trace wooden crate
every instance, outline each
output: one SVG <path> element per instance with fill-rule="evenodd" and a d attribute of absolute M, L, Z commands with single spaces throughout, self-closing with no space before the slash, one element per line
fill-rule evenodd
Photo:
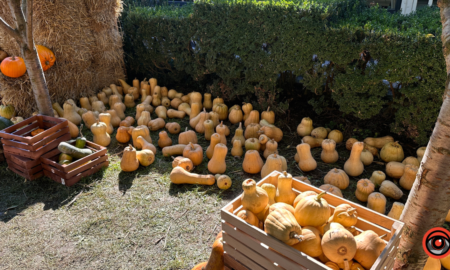
<path fill-rule="evenodd" d="M 34 160 L 27 158 L 19 156 L 6 153 L 6 157 L 8 166 L 10 170 L 29 180 L 34 180 L 39 178 L 44 175 L 40 160 L 38 159 Z"/>
<path fill-rule="evenodd" d="M 58 146 L 60 142 L 70 140 L 71 138 L 69 131 L 67 120 L 41 115 L 36 115 L 5 129 L 0 132 L 1 139 L 5 153 L 24 157 L 35 160 L 40 158 L 44 154 L 52 150 Z M 30 135 L 32 131 L 40 128 L 46 130 L 35 136 Z"/>
<path fill-rule="evenodd" d="M 86 141 L 86 148 L 91 149 L 94 153 L 71 163 L 66 165 L 62 165 L 58 163 L 60 152 L 57 148 L 41 157 L 42 166 L 44 170 L 44 174 L 48 177 L 57 182 L 70 187 L 82 179 L 81 178 L 91 175 L 100 170 L 101 168 L 109 165 L 108 157 L 106 148 L 89 141 Z M 75 142 L 71 143 L 75 145 Z"/>
<path fill-rule="evenodd" d="M 25 120 L 19 123 L 0 131 L 0 137 L 9 169 L 16 173 L 29 180 L 34 180 L 44 175 L 40 160 L 40 156 L 56 148 L 60 142 L 67 141 L 71 138 L 68 126 L 67 120 L 41 115 L 36 115 Z M 40 128 L 46 130 L 33 137 L 30 132 Z"/>
<path fill-rule="evenodd" d="M 302 253 L 267 234 L 262 230 L 247 223 L 234 215 L 242 209 L 241 200 L 241 195 L 221 209 L 222 226 L 225 256 L 225 264 L 227 269 L 244 270 L 250 269 L 255 270 L 271 269 L 275 270 L 286 269 L 331 269 L 316 259 L 308 256 Z M 400 239 L 404 224 L 403 223 L 371 210 L 360 205 L 331 194 L 327 194 L 322 197 L 328 202 L 333 212 L 335 207 L 341 204 L 346 203 L 357 209 L 358 217 L 358 221 L 355 227 L 358 231 L 372 230 L 380 236 L 386 234 L 385 240 L 387 245 L 380 256 L 370 270 L 392 269 L 397 249 Z M 313 186 L 297 180 L 294 177 L 292 185 L 294 192 L 298 193 L 310 190 L 319 193 L 323 191 Z M 280 172 L 275 171 L 268 176 L 257 183 L 258 187 L 265 183 L 269 183 L 277 186 L 277 179 Z"/>

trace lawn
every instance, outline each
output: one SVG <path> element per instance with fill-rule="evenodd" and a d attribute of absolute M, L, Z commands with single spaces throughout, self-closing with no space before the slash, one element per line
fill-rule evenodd
<path fill-rule="evenodd" d="M 109 149 L 110 166 L 92 176 L 83 179 L 73 187 L 66 187 L 44 178 L 34 181 L 27 181 L 8 170 L 6 163 L 0 164 L 0 265 L 1 269 L 190 269 L 197 263 L 207 260 L 214 237 L 220 230 L 220 209 L 231 200 L 242 193 L 241 182 L 249 177 L 260 181 L 260 175 L 248 175 L 241 170 L 242 159 L 226 156 L 227 173 L 233 180 L 232 187 L 224 192 L 215 186 L 175 185 L 170 183 L 171 158 L 163 157 L 159 146 L 155 162 L 148 167 L 141 167 L 133 173 L 120 172 L 120 160 L 124 146 L 116 142 L 114 132 Z M 318 169 L 309 173 L 302 173 L 294 161 L 295 146 L 302 141 L 295 131 L 296 123 L 288 123 L 280 117 L 276 124 L 284 130 L 284 138 L 279 144 L 279 153 L 288 159 L 288 171 L 295 176 L 300 175 L 308 176 L 314 186 L 320 186 L 326 173 L 334 167 L 341 168 L 349 155 L 344 143 L 338 145 L 340 160 L 335 164 L 326 164 L 320 161 L 320 148 L 312 149 L 313 156 L 318 163 Z M 343 191 L 345 198 L 357 202 L 354 194 L 357 180 L 370 177 L 374 170 L 384 170 L 383 163 L 376 162 L 366 167 L 362 176 L 351 179 L 350 187 Z M 207 174 L 207 157 L 193 172 Z M 199 143 L 205 150 L 209 144 L 202 135 L 198 133 Z M 238 125 L 232 125 L 227 145 L 231 149 L 231 139 Z M 183 129 L 189 125 L 189 119 L 177 120 Z M 157 146 L 158 132 L 151 132 L 153 143 Z M 83 132 L 89 141 L 93 138 L 90 131 L 84 128 Z M 179 136 L 168 134 L 176 144 Z M 393 201 L 388 199 L 388 212 Z M 133 115 L 133 111 L 128 110 L 126 115 Z M 406 202 L 406 192 L 401 201 Z"/>

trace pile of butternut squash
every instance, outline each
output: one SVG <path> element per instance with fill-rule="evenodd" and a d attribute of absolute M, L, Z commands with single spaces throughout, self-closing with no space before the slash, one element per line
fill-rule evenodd
<path fill-rule="evenodd" d="M 298 250 L 320 261 L 333 269 L 370 269 L 388 243 L 373 231 L 369 230 L 363 232 L 355 228 L 357 221 L 357 210 L 348 204 L 337 205 L 332 215 L 327 201 L 322 197 L 327 191 L 318 194 L 313 191 L 307 191 L 297 195 L 292 189 L 293 177 L 285 171 L 278 176 L 277 187 L 271 184 L 266 183 L 259 187 L 253 179 L 248 179 L 243 182 L 242 187 L 244 192 L 241 197 L 242 209 L 235 215 L 248 223 L 263 230 L 268 234 Z M 348 179 L 338 171 L 333 172 L 343 185 L 348 185 Z"/>

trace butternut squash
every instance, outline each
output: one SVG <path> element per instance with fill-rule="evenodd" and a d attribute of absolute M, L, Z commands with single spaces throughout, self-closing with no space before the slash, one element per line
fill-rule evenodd
<path fill-rule="evenodd" d="M 131 138 L 131 136 L 128 131 L 129 129 L 129 127 L 126 127 L 122 126 L 117 129 L 116 138 L 116 139 L 119 143 L 123 143 L 124 144 L 129 142 Z"/>
<path fill-rule="evenodd" d="M 380 186 L 382 182 L 386 179 L 386 176 L 384 172 L 380 171 L 374 171 L 372 174 L 371 178 L 370 176 L 370 181 L 376 186 Z"/>
<path fill-rule="evenodd" d="M 417 172 L 419 168 L 415 165 L 407 164 L 405 167 L 404 173 L 400 179 L 399 181 L 399 185 L 403 188 L 407 190 L 411 190 L 415 181 Z"/>
<path fill-rule="evenodd" d="M 386 144 L 385 144 L 381 150 L 380 153 L 380 157 L 383 161 L 388 162 L 395 161 L 399 162 L 403 161 L 404 157 L 404 154 L 402 146 L 396 142 L 390 142 Z"/>
<path fill-rule="evenodd" d="M 105 123 L 107 127 L 107 132 L 108 134 L 112 134 L 114 131 L 114 129 L 112 125 L 111 124 L 111 115 L 108 113 L 103 113 L 99 114 L 99 121 Z"/>
<path fill-rule="evenodd" d="M 188 184 L 209 185 L 213 185 L 215 184 L 215 180 L 214 175 L 208 174 L 210 175 L 202 175 L 188 172 L 180 166 L 176 166 L 178 167 L 173 168 L 170 174 L 170 179 L 172 183 L 177 184 Z M 162 151 L 164 152 L 165 147 Z"/>
<path fill-rule="evenodd" d="M 191 113 L 189 114 L 190 118 L 191 119 L 192 119 L 199 115 L 201 111 L 201 105 L 202 104 L 195 102 L 190 105 L 191 107 Z"/>
<path fill-rule="evenodd" d="M 160 118 L 156 118 L 156 119 L 149 121 L 147 125 L 151 131 L 155 131 L 161 129 L 165 127 L 165 123 L 164 119 Z"/>
<path fill-rule="evenodd" d="M 382 214 L 385 214 L 386 208 L 385 210 L 386 204 L 386 198 L 382 193 L 376 192 L 374 192 L 370 194 L 368 198 L 367 207 L 373 210 Z"/>
<path fill-rule="evenodd" d="M 164 148 L 165 147 L 170 146 L 172 145 L 172 141 L 170 137 L 168 135 L 166 131 L 161 131 L 160 133 L 159 131 L 159 136 L 158 145 L 160 148 Z"/>
<path fill-rule="evenodd" d="M 261 120 L 260 123 L 261 129 L 260 127 L 260 132 L 270 138 L 278 142 L 282 140 L 283 136 L 283 132 L 279 128 L 275 126 L 270 124 L 264 120 Z"/>
<path fill-rule="evenodd" d="M 422 162 L 422 160 L 426 150 L 426 147 L 422 147 L 418 148 L 416 152 L 418 161 L 420 162 L 418 163 Z M 59 114 L 59 111 L 58 112 Z"/>
<path fill-rule="evenodd" d="M 218 113 L 212 111 L 210 112 L 209 113 L 210 116 L 209 117 L 212 122 L 213 120 L 214 126 L 215 128 L 218 124 L 219 125 L 220 122 Z"/>
<path fill-rule="evenodd" d="M 112 110 L 107 110 L 106 113 L 111 115 L 111 122 L 110 120 L 112 127 L 116 127 L 120 126 L 120 124 L 121 120 L 119 116 L 118 116 L 116 111 L 111 109 Z"/>
<path fill-rule="evenodd" d="M 375 188 L 375 186 L 370 180 L 366 179 L 360 179 L 357 183 L 357 188 L 355 192 L 355 195 L 357 199 L 363 202 L 367 202 L 368 198 L 369 195 L 374 192 Z"/>
<path fill-rule="evenodd" d="M 383 181 L 379 189 L 380 192 L 384 195 L 388 197 L 390 197 L 396 200 L 399 200 L 403 195 L 403 193 L 399 187 L 393 183 L 393 182 L 387 180 Z"/>
<path fill-rule="evenodd" d="M 400 220 L 401 215 L 403 211 L 405 205 L 399 202 L 394 202 L 390 211 L 388 214 L 388 216 L 395 219 Z"/>
<path fill-rule="evenodd" d="M 309 136 L 310 136 L 313 129 L 313 122 L 311 118 L 307 117 L 304 117 L 301 122 L 298 126 L 297 129 L 297 134 L 302 137 Z"/>
<path fill-rule="evenodd" d="M 213 111 L 219 114 L 219 120 L 226 120 L 228 116 L 228 109 L 227 105 L 226 105 L 222 103 L 218 103 L 218 104 L 213 105 Z"/>
<path fill-rule="evenodd" d="M 80 100 L 80 106 L 83 108 L 87 109 L 89 111 L 92 109 L 88 98 L 86 97 L 81 97 Z"/>
<path fill-rule="evenodd" d="M 151 140 L 149 129 L 145 126 L 139 126 L 135 128 L 130 130 L 133 142 L 133 146 L 138 149 L 142 149 L 142 145 L 137 141 L 138 136 L 142 136 L 147 142 L 152 143 L 152 138 Z"/>
<path fill-rule="evenodd" d="M 414 165 L 418 167 L 420 167 L 420 163 L 416 157 L 410 156 L 406 158 L 402 161 L 402 164 L 406 165 L 411 164 L 409 165 Z"/>
<path fill-rule="evenodd" d="M 264 164 L 257 150 L 250 150 L 246 151 L 244 159 L 242 166 L 244 171 L 251 174 L 255 174 L 260 172 Z"/>
<path fill-rule="evenodd" d="M 278 146 L 277 142 L 273 140 L 269 140 L 265 145 L 266 145 L 266 147 L 263 153 L 263 156 L 266 158 L 272 154 L 274 154 L 278 153 L 277 146 L 278 148 Z"/>
<path fill-rule="evenodd" d="M 340 264 L 345 262 L 343 261 L 351 261 L 355 255 L 357 250 L 357 244 L 355 239 L 351 233 L 347 230 L 339 223 L 332 222 L 329 226 L 331 228 L 324 233 L 321 244 L 324 255 L 333 262 Z"/>
<path fill-rule="evenodd" d="M 404 174 L 405 166 L 405 165 L 399 162 L 396 162 L 392 161 L 386 164 L 386 174 L 391 177 L 397 179 L 402 178 L 400 177 Z"/>
<path fill-rule="evenodd" d="M 134 99 L 134 96 L 132 94 L 128 94 L 126 95 L 125 96 L 124 103 L 127 108 L 132 108 L 136 106 Z"/>
<path fill-rule="evenodd" d="M 212 106 L 212 102 L 211 97 L 212 97 L 210 93 L 205 93 L 204 96 L 203 107 L 208 110 L 211 110 L 213 105 Z"/>
<path fill-rule="evenodd" d="M 120 126 L 129 127 L 131 126 L 135 123 L 135 119 L 133 117 L 129 116 L 127 117 L 123 120 L 120 122 Z"/>
<path fill-rule="evenodd" d="M 91 96 L 90 95 L 89 100 L 92 107 L 92 103 L 96 101 L 99 101 L 99 98 L 98 97 L 94 95 L 95 96 Z M 109 103 L 109 96 L 107 96 L 108 100 Z"/>
<path fill-rule="evenodd" d="M 334 163 L 338 161 L 339 157 L 339 155 L 335 148 L 336 147 L 336 143 L 334 140 L 328 139 L 324 139 L 322 142 L 322 147 L 321 158 L 323 162 L 328 163 Z"/>
<path fill-rule="evenodd" d="M 256 110 L 252 110 L 249 114 L 245 121 L 244 122 L 244 126 L 246 127 L 250 125 L 251 124 L 258 124 L 260 121 L 260 116 L 258 111 Z"/>
<path fill-rule="evenodd" d="M 376 138 L 368 137 L 364 139 L 364 143 L 379 149 L 384 148 L 382 147 L 388 143 L 393 142 L 394 142 L 394 138 L 390 136 L 383 136 L 385 137 Z"/>
<path fill-rule="evenodd" d="M 199 119 L 198 123 L 196 124 L 194 128 L 196 132 L 201 133 L 201 134 L 205 133 L 205 129 L 204 122 L 209 119 L 209 113 L 206 112 L 206 109 L 204 109 L 204 111 L 198 115 Z M 212 123 L 211 121 L 211 125 L 212 127 Z"/>
<path fill-rule="evenodd" d="M 183 103 L 181 99 L 177 98 L 173 98 L 175 99 L 172 99 L 171 103 L 171 107 L 175 109 L 176 110 L 178 110 L 179 105 L 182 103 Z"/>
<path fill-rule="evenodd" d="M 274 171 L 282 171 L 282 161 L 280 157 L 276 154 L 272 154 L 266 159 L 266 163 L 263 166 L 261 170 L 261 178 L 263 178 L 265 177 Z M 257 149 L 252 149 L 255 150 Z"/>
<path fill-rule="evenodd" d="M 310 136 L 305 136 L 304 138 L 303 136 L 302 142 L 310 145 L 311 148 L 321 147 L 323 140 L 323 139 L 318 138 L 314 138 Z"/>
<path fill-rule="evenodd" d="M 225 145 L 227 144 L 226 135 L 226 129 L 227 127 L 223 124 L 223 120 L 216 128 L 216 133 L 220 135 L 221 139 L 221 143 Z"/>
<path fill-rule="evenodd" d="M 245 121 L 248 117 L 250 113 L 253 109 L 253 107 L 251 103 L 247 103 L 243 102 L 242 109 L 242 110 L 244 113 L 243 120 Z"/>
<path fill-rule="evenodd" d="M 158 106 L 155 110 L 155 112 L 158 117 L 158 118 L 165 119 L 167 118 L 167 111 L 166 107 L 162 106 Z"/>
<path fill-rule="evenodd" d="M 180 111 L 184 111 L 186 114 L 190 116 L 191 112 L 191 108 L 189 104 L 184 102 L 180 104 L 177 109 Z"/>
<path fill-rule="evenodd" d="M 259 220 L 256 215 L 251 212 L 251 211 L 243 209 L 244 210 L 239 211 L 236 215 L 238 217 L 242 219 L 251 225 L 257 227 L 259 226 Z"/>
<path fill-rule="evenodd" d="M 328 139 L 330 139 L 336 142 L 336 144 L 341 143 L 343 140 L 343 135 L 341 131 L 337 130 L 332 130 L 328 135 Z"/>
<path fill-rule="evenodd" d="M 111 140 L 109 135 L 107 132 L 107 128 L 108 128 L 106 124 L 102 122 L 97 121 L 97 123 L 93 124 L 91 127 L 91 131 L 93 134 L 93 142 L 102 146 L 107 147 L 110 143 Z"/>
<path fill-rule="evenodd" d="M 329 184 L 324 184 L 319 187 L 319 189 L 326 191 L 329 193 L 337 196 L 343 198 L 343 195 L 340 189 L 337 187 L 333 185 Z"/>
<path fill-rule="evenodd" d="M 266 219 L 264 223 L 265 232 L 279 240 L 289 245 L 294 245 L 298 243 L 302 240 L 301 233 L 302 235 L 302 230 L 300 226 L 296 221 L 294 215 L 285 209 L 279 208 L 269 214 Z"/>
<path fill-rule="evenodd" d="M 358 220 L 356 209 L 351 206 L 352 205 L 346 204 L 339 204 L 335 209 L 333 215 L 329 218 L 328 223 L 335 222 L 339 223 L 343 226 L 346 227 L 350 227 L 355 226 Z"/>
<path fill-rule="evenodd" d="M 225 175 L 221 175 L 215 180 L 217 181 L 217 185 L 220 189 L 225 190 L 229 189 L 231 187 L 232 183 L 231 178 L 229 176 Z"/>
<path fill-rule="evenodd" d="M 327 173 L 324 178 L 324 183 L 326 184 L 330 184 L 335 186 L 342 190 L 347 188 L 349 184 L 349 179 L 348 175 L 344 171 L 340 169 L 334 168 Z"/>
<path fill-rule="evenodd" d="M 82 117 L 83 120 L 86 127 L 90 129 L 92 125 L 96 123 L 98 119 L 98 117 L 91 111 L 87 111 L 89 112 L 84 113 Z"/>
<path fill-rule="evenodd" d="M 364 166 L 368 166 L 369 165 L 373 162 L 373 158 L 374 158 L 372 154 L 369 150 L 364 149 L 361 153 L 360 159 Z"/>
<path fill-rule="evenodd" d="M 71 104 L 66 102 L 63 106 L 64 110 L 64 114 L 63 118 L 64 118 L 69 121 L 76 125 L 80 125 L 81 121 L 81 116 L 75 111 L 75 107 Z"/>
<path fill-rule="evenodd" d="M 352 150 L 352 147 L 354 143 L 358 142 L 358 140 L 354 138 L 349 138 L 346 142 L 346 149 L 350 151 Z"/>
<path fill-rule="evenodd" d="M 327 138 L 328 132 L 326 128 L 322 127 L 317 127 L 311 131 L 311 137 L 320 139 L 324 139 Z"/>
<path fill-rule="evenodd" d="M 292 246 L 294 248 L 299 251 L 304 253 L 309 256 L 313 257 L 317 257 L 321 255 L 322 251 L 320 233 L 318 229 L 310 226 L 306 226 L 302 228 L 302 232 L 301 237 L 302 241 Z"/>
<path fill-rule="evenodd" d="M 261 127 L 259 124 L 252 123 L 247 126 L 246 127 L 244 135 L 245 139 L 254 138 L 259 138 L 259 131 Z"/>
<path fill-rule="evenodd" d="M 190 143 L 184 148 L 183 153 L 183 157 L 189 158 L 192 162 L 194 166 L 196 166 L 200 165 L 203 159 L 203 150 L 201 146 L 197 144 Z"/>
<path fill-rule="evenodd" d="M 326 200 L 321 197 L 327 193 L 325 191 L 317 195 L 307 196 L 301 199 L 297 204 L 295 208 L 295 217 L 297 221 L 300 226 L 308 226 L 319 227 L 323 225 L 327 222 L 330 217 L 330 209 L 328 204 Z"/>
<path fill-rule="evenodd" d="M 177 118 L 181 119 L 185 117 L 186 113 L 184 111 L 172 110 L 174 109 L 170 109 L 168 110 L 167 111 L 167 116 L 170 118 Z"/>
<path fill-rule="evenodd" d="M 353 144 L 351 152 L 349 159 L 345 162 L 344 166 L 344 170 L 348 175 L 356 177 L 362 174 L 364 170 L 364 166 L 360 158 L 362 150 L 364 149 L 364 143 L 360 142 L 357 142 Z"/>
<path fill-rule="evenodd" d="M 155 146 L 151 143 L 145 140 L 144 137 L 140 136 L 139 135 L 136 139 L 136 143 L 140 145 L 140 146 L 144 151 L 144 149 L 151 150 L 156 156 L 157 151 Z"/>
<path fill-rule="evenodd" d="M 233 142 L 233 146 L 231 151 L 231 155 L 235 157 L 240 157 L 243 155 L 242 142 L 240 140 L 236 140 Z"/>
<path fill-rule="evenodd" d="M 297 145 L 296 149 L 299 156 L 300 161 L 299 161 L 298 165 L 301 170 L 305 172 L 311 171 L 317 168 L 317 163 L 311 155 L 310 146 L 311 145 L 304 143 Z"/>
<path fill-rule="evenodd" d="M 139 161 L 137 158 L 136 154 L 136 150 L 130 145 L 129 146 L 125 148 L 123 154 L 120 165 L 121 166 L 121 170 L 127 172 L 131 172 L 137 170 L 139 166 Z"/>
<path fill-rule="evenodd" d="M 228 117 L 229 121 L 233 124 L 240 123 L 243 119 L 243 113 L 239 105 L 235 105 L 230 108 Z"/>
<path fill-rule="evenodd" d="M 254 138 L 251 138 L 246 140 L 244 145 L 246 150 L 246 151 L 251 150 L 255 150 L 259 151 L 260 149 L 260 144 L 258 140 Z"/>
<path fill-rule="evenodd" d="M 198 140 L 195 132 L 191 130 L 187 130 L 187 126 L 185 130 L 185 131 L 179 134 L 178 142 L 181 144 L 188 144 L 191 142 L 195 144 L 198 143 Z"/>
<path fill-rule="evenodd" d="M 140 165 L 144 166 L 148 166 L 152 164 L 155 160 L 155 156 L 153 152 L 150 150 L 144 149 L 140 151 L 138 151 L 136 152 L 136 156 L 139 161 Z"/>
<path fill-rule="evenodd" d="M 171 123 L 166 123 L 165 128 L 170 132 L 168 133 L 175 134 L 179 134 L 181 130 L 181 126 L 178 123 L 174 122 L 169 122 Z"/>
<path fill-rule="evenodd" d="M 114 104 L 112 108 L 114 109 L 121 120 L 125 119 L 125 112 L 124 114 L 125 109 L 123 107 L 125 106 L 121 106 L 124 104 L 122 103 L 118 103 Z"/>
<path fill-rule="evenodd" d="M 165 108 L 169 108 L 171 104 L 171 101 L 166 97 L 162 97 L 161 101 L 161 105 L 165 107 Z"/>
<path fill-rule="evenodd" d="M 179 166 L 181 167 L 187 171 L 191 172 L 194 168 L 194 166 L 191 160 L 188 158 L 180 156 L 179 156 L 175 158 L 173 156 L 172 168 L 176 168 L 174 167 Z"/>
<path fill-rule="evenodd" d="M 205 139 L 209 141 L 211 138 L 212 134 L 214 134 L 214 125 L 213 121 L 209 120 L 205 120 L 203 123 L 204 131 L 204 135 Z"/>
<path fill-rule="evenodd" d="M 151 117 L 149 112 L 147 111 L 143 111 L 141 114 L 140 118 L 137 120 L 137 124 L 138 126 L 143 125 L 147 126 L 150 121 L 151 121 Z"/>
<path fill-rule="evenodd" d="M 278 180 L 277 189 L 275 197 L 275 201 L 278 203 L 281 202 L 285 203 L 289 205 L 292 205 L 296 197 L 296 193 L 292 190 L 292 175 L 287 173 L 285 170 L 283 173 L 278 176 Z"/>
<path fill-rule="evenodd" d="M 214 174 L 221 174 L 225 172 L 226 170 L 226 164 L 225 160 L 227 153 L 228 150 L 225 144 L 220 143 L 215 145 L 213 155 L 209 162 L 208 163 L 208 171 Z"/>
<path fill-rule="evenodd" d="M 175 156 L 182 155 L 184 150 L 184 148 L 188 145 L 182 144 L 176 144 L 178 145 L 167 146 L 162 149 L 163 156 L 167 157 L 171 156 Z"/>
<path fill-rule="evenodd" d="M 381 254 L 386 246 L 386 244 L 374 231 L 370 230 L 366 230 L 357 236 L 355 238 L 357 246 L 356 253 L 354 259 L 359 263 L 366 269 L 370 269 L 375 262 Z"/>

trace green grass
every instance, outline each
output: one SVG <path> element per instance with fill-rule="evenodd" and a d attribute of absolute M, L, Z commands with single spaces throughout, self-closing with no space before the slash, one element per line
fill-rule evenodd
<path fill-rule="evenodd" d="M 72 187 L 66 187 L 47 178 L 43 178 L 36 181 L 27 181 L 8 170 L 5 162 L 0 167 L 0 269 L 190 269 L 197 263 L 207 260 L 214 237 L 220 230 L 220 209 L 231 200 L 240 195 L 242 181 L 248 178 L 260 180 L 260 175 L 250 175 L 243 172 L 241 167 L 242 159 L 226 156 L 227 174 L 232 178 L 233 184 L 229 190 L 223 191 L 214 186 L 185 185 L 175 185 L 170 183 L 171 158 L 163 157 L 159 146 L 155 162 L 148 167 L 141 167 L 135 172 L 129 173 L 121 172 L 120 167 L 121 154 L 125 146 L 116 142 L 114 132 L 111 143 L 108 148 L 110 164 L 108 168 L 82 180 Z M 311 151 L 319 166 L 313 172 L 303 173 L 294 162 L 295 146 L 302 141 L 295 132 L 295 123 L 287 123 L 281 119 L 276 123 L 284 130 L 284 138 L 279 144 L 279 153 L 288 159 L 289 172 L 294 175 L 307 175 L 315 187 L 323 184 L 323 177 L 332 167 L 342 168 L 349 154 L 343 143 L 338 146 L 340 158 L 337 164 L 326 164 L 320 161 L 320 148 Z M 375 163 L 365 168 L 364 174 L 357 178 L 351 178 L 350 186 L 342 192 L 346 198 L 357 202 L 354 194 L 357 179 L 369 178 L 372 172 L 385 167 Z M 204 162 L 193 171 L 197 173 L 207 174 L 207 159 L 205 155 Z M 199 143 L 205 150 L 209 143 L 198 133 Z M 183 129 L 189 125 L 189 119 L 177 120 Z M 86 128 L 82 131 L 88 139 L 92 140 L 92 134 Z M 156 147 L 158 132 L 152 132 L 151 137 Z M 175 145 L 179 135 L 170 135 Z M 232 136 L 238 125 L 232 125 Z M 126 115 L 133 115 L 134 111 L 128 110 Z M 231 147 L 231 135 L 228 139 L 228 146 Z M 389 200 L 388 211 L 393 200 Z M 401 200 L 405 202 L 407 194 Z"/>

